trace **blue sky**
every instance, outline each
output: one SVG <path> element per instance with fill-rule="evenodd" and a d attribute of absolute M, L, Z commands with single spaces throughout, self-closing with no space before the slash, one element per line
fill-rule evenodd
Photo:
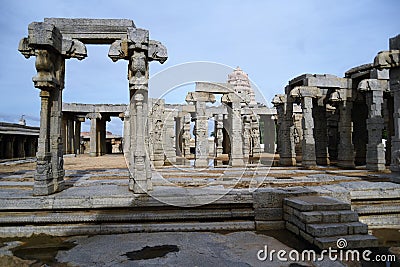
<path fill-rule="evenodd" d="M 137 27 L 149 29 L 151 39 L 160 40 L 168 49 L 169 59 L 163 65 L 151 63 L 151 75 L 177 64 L 195 61 L 206 61 L 215 62 L 234 67 L 239 66 L 247 73 L 269 102 L 276 93 L 281 93 L 289 80 L 302 73 L 326 73 L 342 76 L 349 68 L 372 61 L 377 52 L 388 48 L 388 39 L 400 33 L 400 21 L 398 15 L 400 8 L 400 0 L 332 1 L 239 1 L 233 0 L 223 1 L 88 1 L 75 0 L 69 1 L 30 1 L 14 0 L 3 1 L 0 11 L 1 49 L 0 72 L 0 121 L 16 122 L 21 114 L 25 114 L 29 125 L 38 125 L 40 103 L 38 90 L 33 87 L 32 78 L 35 74 L 34 58 L 27 60 L 17 51 L 19 40 L 27 34 L 28 23 L 35 21 L 43 21 L 43 17 L 96 18 L 121 18 L 132 19 Z M 66 87 L 64 91 L 64 101 L 69 102 L 98 103 L 128 103 L 127 63 L 122 61 L 114 63 L 107 57 L 108 46 L 88 46 L 89 57 L 82 61 L 68 60 L 66 66 Z"/>

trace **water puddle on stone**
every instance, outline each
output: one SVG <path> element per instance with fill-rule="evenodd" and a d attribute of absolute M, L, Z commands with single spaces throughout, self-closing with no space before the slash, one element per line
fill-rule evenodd
<path fill-rule="evenodd" d="M 179 252 L 179 250 L 178 246 L 174 245 L 161 245 L 159 246 L 155 246 L 151 247 L 147 246 L 139 250 L 128 252 L 125 254 L 123 254 L 123 256 L 127 256 L 129 260 L 143 260 L 152 259 L 156 258 L 163 257 L 169 253 L 175 252 Z"/>
<path fill-rule="evenodd" d="M 64 238 L 59 237 L 55 237 L 44 235 L 36 235 L 29 238 L 22 238 L 18 240 L 22 243 L 21 245 L 11 249 L 10 250 L 14 256 L 24 260 L 29 260 L 34 262 L 31 266 L 41 266 L 45 265 L 50 266 L 68 266 L 64 264 L 57 262 L 56 257 L 58 252 L 64 250 L 68 250 L 74 247 L 76 244 L 69 242 Z"/>

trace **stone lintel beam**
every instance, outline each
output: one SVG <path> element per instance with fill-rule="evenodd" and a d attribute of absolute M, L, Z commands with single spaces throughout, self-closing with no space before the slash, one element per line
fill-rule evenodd
<path fill-rule="evenodd" d="M 206 92 L 220 94 L 225 94 L 229 93 L 234 92 L 234 90 L 231 84 L 225 83 L 202 82 L 196 82 L 195 91 L 198 92 Z"/>
<path fill-rule="evenodd" d="M 390 90 L 389 86 L 389 82 L 388 80 L 368 79 L 363 79 L 358 85 L 358 90 L 363 91 L 378 91 L 389 92 Z"/>
<path fill-rule="evenodd" d="M 185 101 L 188 103 L 193 102 L 209 102 L 213 103 L 216 101 L 215 98 L 214 94 L 205 92 L 189 92 L 186 97 Z"/>
<path fill-rule="evenodd" d="M 319 88 L 314 86 L 295 86 L 290 92 L 290 96 L 294 98 L 311 97 L 313 98 L 322 96 L 321 92 Z"/>
<path fill-rule="evenodd" d="M 296 86 L 302 86 L 300 85 L 309 86 L 313 86 L 323 88 L 347 88 L 348 80 L 347 78 L 341 78 L 334 75 L 326 74 L 303 74 L 289 81 L 289 85 L 288 86 L 292 88 Z"/>
<path fill-rule="evenodd" d="M 377 54 L 377 55 L 374 59 L 374 67 L 375 67 L 379 69 L 400 67 L 400 50 L 391 50 L 387 51 L 382 51 Z"/>
<path fill-rule="evenodd" d="M 72 18 L 45 18 L 43 22 L 55 25 L 60 31 L 64 37 L 71 39 L 78 39 L 86 44 L 111 44 L 114 40 L 126 38 L 127 34 L 127 29 L 131 28 L 135 28 L 135 24 L 132 20 L 124 19 L 106 19 Z"/>

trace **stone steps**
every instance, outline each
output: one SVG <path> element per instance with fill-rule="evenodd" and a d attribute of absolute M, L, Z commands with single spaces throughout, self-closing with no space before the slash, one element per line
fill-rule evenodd
<path fill-rule="evenodd" d="M 286 198 L 284 201 L 284 218 L 287 229 L 295 234 L 300 236 L 310 243 L 315 245 L 321 249 L 326 249 L 330 247 L 336 248 L 336 242 L 341 238 L 348 240 L 346 248 L 350 248 L 373 247 L 377 246 L 377 239 L 373 236 L 368 235 L 368 227 L 366 224 L 359 222 L 359 218 L 357 213 L 351 210 L 350 204 L 343 202 L 331 197 L 325 196 L 302 196 L 300 197 Z"/>

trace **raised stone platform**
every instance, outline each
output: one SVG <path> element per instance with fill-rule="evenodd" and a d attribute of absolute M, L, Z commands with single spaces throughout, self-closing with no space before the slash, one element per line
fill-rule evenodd
<path fill-rule="evenodd" d="M 134 195 L 128 188 L 129 171 L 119 165 L 110 163 L 119 159 L 106 156 L 98 158 L 98 163 L 81 170 L 79 165 L 90 161 L 80 155 L 76 158 L 66 158 L 66 190 L 53 195 L 36 197 L 32 195 L 33 171 L 29 166 L 17 170 L 15 166 L 7 166 L 14 171 L 8 171 L 0 169 L 0 236 L 28 236 L 34 233 L 49 233 L 53 235 L 62 235 L 165 231 L 175 231 L 268 230 L 285 228 L 284 209 L 283 203 L 285 198 L 309 196 L 310 205 L 302 204 L 302 209 L 298 216 L 298 220 L 310 225 L 331 222 L 351 223 L 359 220 L 373 228 L 400 228 L 398 204 L 400 185 L 388 182 L 378 182 L 376 177 L 371 178 L 374 173 L 361 170 L 340 172 L 332 168 L 322 168 L 311 170 L 291 168 L 252 166 L 246 169 L 228 167 L 217 167 L 202 171 L 189 167 L 163 167 L 153 171 L 153 190 L 150 195 Z M 315 207 L 311 196 L 330 196 L 340 200 L 342 204 L 320 203 Z M 365 227 L 357 224 L 354 228 L 364 233 Z M 320 229 L 310 226 L 315 233 Z M 350 207 L 361 216 L 349 210 Z M 100 163 L 104 159 L 109 163 Z M 342 208 L 337 212 L 338 205 Z"/>

